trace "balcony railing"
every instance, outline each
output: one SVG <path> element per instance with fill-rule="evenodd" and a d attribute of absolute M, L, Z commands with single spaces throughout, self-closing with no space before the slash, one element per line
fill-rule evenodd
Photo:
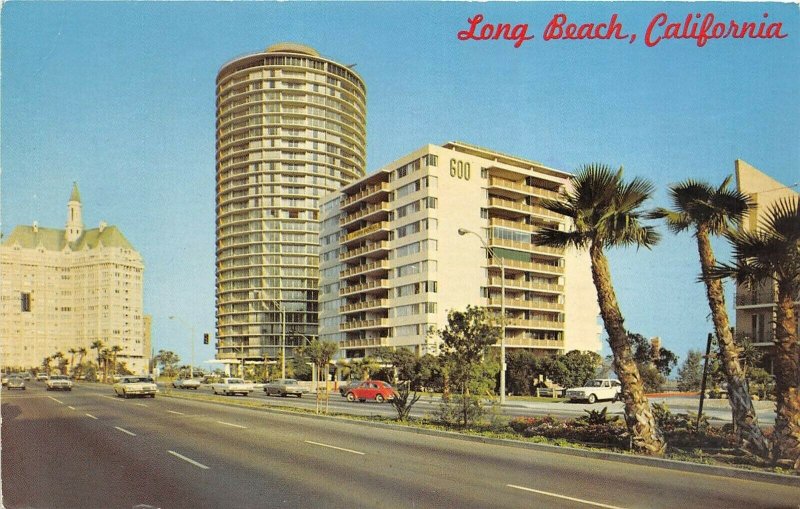
<path fill-rule="evenodd" d="M 355 202 L 368 196 L 376 193 L 382 191 L 389 192 L 389 187 L 388 183 L 380 183 L 366 188 L 353 195 L 348 196 L 342 200 L 341 207 L 345 207 Z"/>
<path fill-rule="evenodd" d="M 367 207 L 356 212 L 342 216 L 339 221 L 340 227 L 368 216 L 379 211 L 390 212 L 390 205 L 386 202 L 382 202 L 380 203 L 374 204 Z"/>
<path fill-rule="evenodd" d="M 564 311 L 564 303 L 531 300 L 517 299 L 511 299 L 505 298 L 505 307 L 541 310 Z M 488 298 L 488 305 L 492 307 L 501 307 L 501 298 Z"/>
<path fill-rule="evenodd" d="M 388 344 L 388 337 L 384 336 L 368 338 L 359 338 L 340 340 L 339 342 L 340 348 L 354 348 L 376 346 L 384 346 Z"/>
<path fill-rule="evenodd" d="M 377 328 L 381 328 L 388 327 L 388 319 L 380 318 L 381 319 L 363 320 L 359 320 L 347 321 L 341 324 L 340 325 L 340 331 L 347 331 L 356 329 Z"/>
<path fill-rule="evenodd" d="M 389 266 L 388 260 L 380 260 L 372 263 L 363 264 L 343 270 L 340 274 L 340 277 L 344 278 L 359 274 L 376 270 L 380 269 L 383 270 L 388 270 Z"/>
<path fill-rule="evenodd" d="M 380 241 L 378 242 L 370 242 L 355 249 L 346 250 L 340 257 L 341 260 L 346 260 L 366 254 L 381 250 L 389 250 L 389 242 L 385 241 Z"/>
<path fill-rule="evenodd" d="M 340 289 L 340 296 L 348 295 L 374 289 L 389 289 L 389 282 L 386 280 L 378 280 L 360 284 L 345 287 Z"/>
<path fill-rule="evenodd" d="M 495 197 L 491 197 L 489 200 L 489 206 L 494 207 L 500 207 L 514 210 L 525 213 L 558 220 L 562 219 L 561 215 L 546 209 L 540 206 L 532 205 L 528 205 L 524 203 L 514 201 Z"/>
<path fill-rule="evenodd" d="M 339 308 L 340 313 L 350 313 L 368 309 L 388 308 L 389 304 L 388 299 L 373 299 L 355 303 L 346 305 Z"/>
<path fill-rule="evenodd" d="M 535 271 L 556 274 L 564 274 L 564 267 L 535 262 L 527 262 L 504 258 L 503 261 L 505 268 L 513 268 L 531 271 Z M 492 267 L 501 267 L 500 259 L 496 258 L 491 258 L 489 265 Z M 551 255 L 555 253 L 547 253 Z"/>
<path fill-rule="evenodd" d="M 511 318 L 506 320 L 505 327 L 517 327 L 537 329 L 564 329 L 564 322 L 559 321 L 541 320 Z"/>
<path fill-rule="evenodd" d="M 564 286 L 562 285 L 536 282 L 519 280 L 505 279 L 505 288 L 518 288 L 532 290 L 536 290 L 552 292 L 564 292 Z M 501 278 L 490 278 L 488 281 L 489 286 L 497 287 L 501 286 Z"/>
<path fill-rule="evenodd" d="M 344 242 L 349 242 L 382 230 L 389 230 L 389 223 L 386 221 L 382 221 L 367 226 L 353 232 L 349 234 L 345 237 Z"/>
<path fill-rule="evenodd" d="M 535 195 L 551 199 L 559 199 L 559 193 L 543 188 L 529 185 L 523 182 L 517 182 L 499 177 L 490 177 L 489 182 L 489 187 L 499 187 L 518 191 L 522 193 Z"/>

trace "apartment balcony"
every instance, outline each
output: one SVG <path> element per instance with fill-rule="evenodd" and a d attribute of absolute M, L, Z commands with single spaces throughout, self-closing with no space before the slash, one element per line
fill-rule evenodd
<path fill-rule="evenodd" d="M 339 343 L 340 348 L 344 349 L 351 348 L 372 347 L 387 346 L 389 338 L 384 336 L 380 337 L 366 338 L 360 338 L 340 340 Z"/>
<path fill-rule="evenodd" d="M 507 319 L 505 324 L 506 328 L 542 329 L 557 330 L 564 330 L 564 322 L 547 320 L 537 320 L 513 318 Z"/>
<path fill-rule="evenodd" d="M 340 331 L 350 331 L 358 329 L 361 330 L 372 329 L 387 328 L 389 320 L 386 318 L 379 318 L 379 319 L 347 321 L 339 325 Z"/>
<path fill-rule="evenodd" d="M 349 285 L 340 289 L 340 296 L 354 295 L 360 293 L 379 293 L 383 291 L 388 291 L 390 287 L 389 281 L 384 279 L 355 285 Z"/>
<path fill-rule="evenodd" d="M 538 227 L 531 225 L 526 224 L 520 221 L 512 221 L 500 218 L 490 218 L 489 225 L 493 227 L 500 227 L 514 229 L 531 233 L 538 231 Z"/>
<path fill-rule="evenodd" d="M 513 336 L 506 336 L 506 347 L 514 347 L 540 349 L 565 349 L 565 344 L 563 340 L 546 340 L 529 338 L 522 336 L 515 337 Z"/>
<path fill-rule="evenodd" d="M 342 244 L 363 240 L 376 240 L 384 234 L 389 234 L 390 226 L 388 221 L 382 221 L 380 222 L 374 223 L 346 235 L 342 242 Z"/>
<path fill-rule="evenodd" d="M 751 306 L 764 307 L 773 305 L 778 301 L 775 294 L 772 290 L 767 291 L 752 292 L 748 291 L 743 292 L 739 291 L 736 295 L 736 307 L 746 307 Z"/>
<path fill-rule="evenodd" d="M 538 282 L 530 281 L 506 279 L 505 284 L 506 289 L 520 289 L 551 293 L 564 293 L 564 285 L 542 283 Z M 487 286 L 499 288 L 501 287 L 501 279 L 499 278 L 489 278 Z"/>
<path fill-rule="evenodd" d="M 349 249 L 340 255 L 340 261 L 347 261 L 362 256 L 371 257 L 376 258 L 388 254 L 389 248 L 389 241 L 380 241 L 378 242 L 369 242 L 364 245 L 354 249 Z"/>
<path fill-rule="evenodd" d="M 373 220 L 382 215 L 386 215 L 392 210 L 388 202 L 381 202 L 380 203 L 372 204 L 365 208 L 349 214 L 342 216 L 339 221 L 340 226 L 345 226 L 359 220 L 368 220 L 373 219 Z"/>
<path fill-rule="evenodd" d="M 388 195 L 389 191 L 389 183 L 381 183 L 375 185 L 369 186 L 365 188 L 353 195 L 349 195 L 342 200 L 340 206 L 343 210 L 362 200 L 369 201 L 376 201 L 375 198 L 379 196 Z"/>
<path fill-rule="evenodd" d="M 509 212 L 516 217 L 527 215 L 533 215 L 552 220 L 559 221 L 563 219 L 561 215 L 546 209 L 540 206 L 532 205 L 528 205 L 524 203 L 507 199 L 495 197 L 489 197 L 489 207 Z"/>
<path fill-rule="evenodd" d="M 371 310 L 384 309 L 388 309 L 389 305 L 389 299 L 371 299 L 366 301 L 345 305 L 340 307 L 339 310 L 341 314 L 348 314 Z"/>
<path fill-rule="evenodd" d="M 506 298 L 504 303 L 506 308 L 511 309 L 539 310 L 550 311 L 564 311 L 564 303 L 541 301 L 535 300 L 513 299 Z M 488 298 L 488 307 L 501 307 L 501 298 Z"/>
<path fill-rule="evenodd" d="M 501 260 L 506 270 L 515 269 L 531 272 L 537 272 L 549 274 L 562 275 L 564 274 L 564 267 L 535 262 L 527 262 L 509 259 L 505 259 Z M 502 266 L 499 258 L 492 258 L 489 262 L 489 266 L 499 268 Z"/>
<path fill-rule="evenodd" d="M 345 278 L 358 275 L 374 275 L 386 272 L 389 270 L 389 264 L 388 260 L 381 260 L 374 262 L 360 265 L 348 268 L 340 273 L 340 278 Z"/>

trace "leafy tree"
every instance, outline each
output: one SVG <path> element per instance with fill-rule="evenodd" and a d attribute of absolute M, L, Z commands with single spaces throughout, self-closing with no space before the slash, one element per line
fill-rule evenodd
<path fill-rule="evenodd" d="M 795 469 L 800 470 L 800 347 L 797 336 L 797 318 L 794 304 L 800 291 L 800 199 L 792 198 L 777 201 L 768 209 L 754 232 L 740 230 L 727 232 L 725 236 L 733 246 L 734 263 L 718 265 L 708 277 L 733 277 L 741 284 L 755 285 L 762 281 L 772 281 L 777 288 L 775 335 L 776 354 L 775 359 L 776 393 L 777 398 L 775 427 L 773 435 L 772 456 L 774 460 L 785 460 L 793 464 Z"/>
<path fill-rule="evenodd" d="M 538 381 L 537 377 L 540 372 L 538 358 L 534 353 L 526 349 L 512 349 L 507 352 L 507 378 L 508 388 L 512 394 L 523 395 L 527 395 L 532 394 L 536 384 Z"/>
<path fill-rule="evenodd" d="M 485 308 L 468 306 L 464 312 L 452 311 L 448 312 L 448 325 L 438 332 L 442 340 L 442 350 L 450 378 L 459 392 L 456 404 L 459 409 L 460 421 L 464 428 L 481 416 L 480 394 L 494 384 L 493 375 L 488 372 L 490 368 L 483 363 L 490 346 L 497 343 L 500 338 L 500 328 L 493 323 L 493 318 Z"/>
<path fill-rule="evenodd" d="M 769 445 L 759 426 L 744 372 L 739 361 L 739 353 L 731 333 L 721 280 L 712 276 L 716 261 L 709 237 L 726 234 L 741 223 L 750 205 L 748 197 L 729 186 L 731 179 L 729 175 L 717 189 L 707 183 L 690 179 L 670 187 L 672 209 L 658 208 L 651 213 L 652 218 L 664 218 L 669 229 L 675 234 L 686 231 L 692 231 L 697 241 L 701 270 L 700 280 L 704 283 L 720 352 L 720 366 L 727 380 L 729 399 L 740 441 L 761 456 L 768 456 Z"/>
<path fill-rule="evenodd" d="M 159 350 L 155 357 L 155 359 L 161 366 L 162 371 L 169 377 L 175 376 L 176 368 L 180 361 L 179 356 L 173 352 L 168 350 Z"/>
<path fill-rule="evenodd" d="M 555 359 L 563 368 L 558 375 L 558 379 L 552 378 L 555 382 L 564 387 L 574 387 L 581 386 L 588 380 L 592 379 L 597 369 L 602 364 L 602 359 L 600 355 L 594 352 L 589 351 L 583 352 L 576 350 L 568 351 L 564 356 L 559 356 Z"/>
<path fill-rule="evenodd" d="M 402 348 L 380 347 L 376 353 L 379 358 L 392 366 L 393 372 L 392 382 L 399 380 L 411 381 L 415 376 L 415 372 L 417 367 L 417 356 L 410 350 L 406 348 Z"/>
<path fill-rule="evenodd" d="M 695 350 L 689 350 L 687 357 L 684 362 L 678 370 L 678 390 L 683 392 L 694 391 L 700 391 L 702 382 L 703 361 L 702 352 Z"/>
<path fill-rule="evenodd" d="M 443 376 L 440 358 L 431 354 L 425 354 L 417 359 L 414 376 L 412 379 L 412 390 L 429 390 L 440 393 L 443 389 Z"/>
<path fill-rule="evenodd" d="M 626 425 L 631 433 L 633 448 L 645 454 L 662 455 L 665 447 L 663 436 L 657 426 L 645 393 L 640 373 L 634 360 L 612 282 L 610 268 L 605 253 L 608 248 L 630 246 L 651 248 L 661 238 L 653 228 L 642 224 L 643 214 L 641 207 L 651 196 L 654 187 L 648 181 L 638 178 L 624 182 L 621 169 L 616 172 L 606 165 L 592 164 L 581 168 L 571 181 L 571 191 L 564 193 L 560 200 L 544 200 L 541 204 L 544 208 L 563 215 L 571 220 L 571 228 L 566 230 L 550 227 L 543 228 L 533 235 L 535 244 L 556 247 L 572 246 L 589 251 L 593 281 L 597 291 L 598 302 L 614 359 L 614 367 L 622 386 L 622 394 L 625 404 Z"/>

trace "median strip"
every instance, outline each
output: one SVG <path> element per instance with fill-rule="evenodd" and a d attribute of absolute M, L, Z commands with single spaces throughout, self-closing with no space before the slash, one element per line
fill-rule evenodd
<path fill-rule="evenodd" d="M 229 426 L 243 429 L 247 429 L 246 426 L 239 425 L 225 422 L 221 421 L 216 421 L 217 423 Z"/>
<path fill-rule="evenodd" d="M 136 434 L 129 431 L 123 428 L 115 426 L 115 430 L 116 429 L 131 436 L 137 436 Z"/>
<path fill-rule="evenodd" d="M 167 452 L 172 455 L 177 457 L 193 465 L 203 469 L 209 469 L 211 468 L 178 453 L 174 451 L 168 450 Z"/>
<path fill-rule="evenodd" d="M 335 446 L 306 440 L 305 443 L 316 445 L 324 447 L 342 451 L 347 452 L 354 454 L 361 455 L 365 455 L 366 453 L 348 449 Z"/>
<path fill-rule="evenodd" d="M 622 507 L 603 504 L 586 500 L 553 493 L 534 489 L 510 484 L 505 485 L 511 488 L 535 493 L 543 495 L 567 500 L 597 507 L 600 507 L 608 509 L 624 509 Z"/>
<path fill-rule="evenodd" d="M 46 396 L 50 399 L 54 401 L 55 401 L 60 404 L 64 404 L 63 402 L 57 399 L 52 397 L 53 396 Z"/>

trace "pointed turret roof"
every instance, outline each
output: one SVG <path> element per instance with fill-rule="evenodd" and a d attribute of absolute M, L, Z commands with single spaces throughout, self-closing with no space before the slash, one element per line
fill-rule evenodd
<path fill-rule="evenodd" d="M 69 201 L 81 202 L 80 194 L 79 193 L 78 189 L 77 182 L 73 182 L 73 188 L 70 197 Z"/>

